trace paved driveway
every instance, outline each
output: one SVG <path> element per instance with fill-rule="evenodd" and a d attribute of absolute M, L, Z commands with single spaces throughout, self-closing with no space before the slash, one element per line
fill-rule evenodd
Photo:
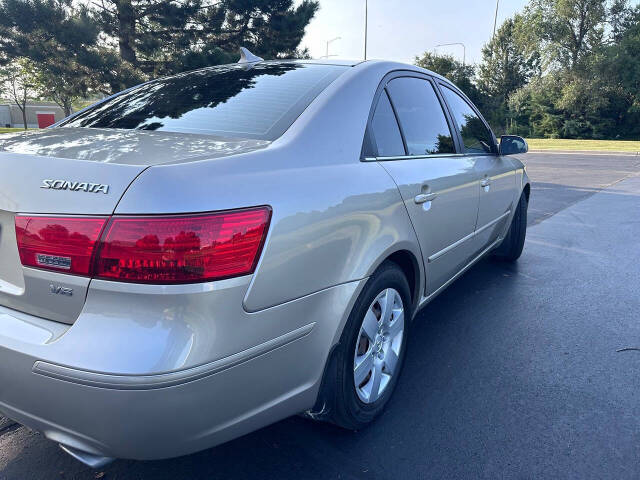
<path fill-rule="evenodd" d="M 186 457 L 158 462 L 117 461 L 103 470 L 104 479 L 259 478 L 287 479 L 368 478 L 640 478 L 640 184 L 640 157 L 624 156 L 529 154 L 526 159 L 533 184 L 528 238 L 523 257 L 515 266 L 482 261 L 421 312 L 412 332 L 405 371 L 386 413 L 373 426 L 355 434 L 294 417 L 216 448 Z M 97 474 L 68 457 L 41 436 L 0 419 L 0 479 L 95 478 Z"/>

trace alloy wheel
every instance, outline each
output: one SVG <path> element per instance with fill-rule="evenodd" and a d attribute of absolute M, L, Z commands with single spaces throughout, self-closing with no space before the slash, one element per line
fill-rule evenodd
<path fill-rule="evenodd" d="M 363 403 L 373 403 L 383 395 L 391 379 L 397 372 L 404 334 L 404 308 L 401 295 L 394 288 L 388 288 L 378 294 L 369 307 L 366 313 L 356 341 L 354 359 L 354 383 L 357 395 Z"/>

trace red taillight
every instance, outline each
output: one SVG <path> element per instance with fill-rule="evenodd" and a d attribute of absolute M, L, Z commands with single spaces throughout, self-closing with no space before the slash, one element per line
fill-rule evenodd
<path fill-rule="evenodd" d="M 249 274 L 254 270 L 267 229 L 270 217 L 270 208 L 257 208 L 211 214 L 164 217 L 113 217 L 106 229 L 98 256 L 95 273 L 96 277 L 123 281 L 160 284 L 201 282 Z"/>
<path fill-rule="evenodd" d="M 253 273 L 267 232 L 272 210 L 266 206 L 248 209 L 196 215 L 111 217 L 99 241 L 100 233 L 108 219 L 100 218 L 16 217 L 16 232 L 23 265 L 91 276 L 118 281 L 158 284 L 191 283 L 210 281 Z M 65 238 L 75 238 L 77 242 L 61 241 Z M 90 261 L 95 249 L 95 260 Z"/>
<path fill-rule="evenodd" d="M 33 216 L 16 216 L 15 222 L 18 247 L 22 265 L 81 275 L 87 275 L 91 274 L 92 257 L 96 243 L 108 218 L 84 217 L 55 217 Z"/>

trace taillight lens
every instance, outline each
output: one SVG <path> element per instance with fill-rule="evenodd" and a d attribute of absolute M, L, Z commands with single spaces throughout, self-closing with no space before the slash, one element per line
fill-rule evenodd
<path fill-rule="evenodd" d="M 101 218 L 89 217 L 52 217 L 16 216 L 15 224 L 19 250 L 22 264 L 27 266 L 118 281 L 157 284 L 192 283 L 216 280 L 253 273 L 268 230 L 271 214 L 269 206 L 205 214 L 170 216 L 141 216 Z"/>
<path fill-rule="evenodd" d="M 95 276 L 101 278 L 133 282 L 161 284 L 202 282 L 253 273 L 268 227 L 271 211 L 268 207 L 255 208 L 211 214 L 163 217 L 113 217 L 106 228 L 97 258 Z"/>
<path fill-rule="evenodd" d="M 17 241 L 22 265 L 80 275 L 90 275 L 94 249 L 106 222 L 108 218 L 84 217 L 16 216 L 15 221 Z"/>

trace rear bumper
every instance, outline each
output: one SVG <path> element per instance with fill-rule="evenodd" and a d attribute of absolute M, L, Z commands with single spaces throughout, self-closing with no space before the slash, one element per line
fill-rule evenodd
<path fill-rule="evenodd" d="M 168 387 L 152 388 L 144 377 L 131 377 L 127 383 L 128 389 L 96 387 L 50 377 L 34 372 L 34 359 L 5 349 L 0 349 L 0 360 L 3 391 L 0 409 L 9 417 L 43 434 L 52 441 L 96 455 L 142 459 L 165 458 L 189 453 L 220 443 L 307 408 L 313 404 L 314 392 L 312 378 L 305 378 L 307 367 L 297 368 L 291 358 L 304 358 L 310 338 L 302 338 L 269 353 L 194 381 L 185 381 Z M 291 369 L 283 375 L 272 375 L 282 371 L 282 364 L 291 364 Z M 87 376 L 85 371 L 73 371 L 79 376 Z"/>
<path fill-rule="evenodd" d="M 194 308 L 188 313 L 192 318 L 172 316 L 175 325 L 169 324 L 157 331 L 147 325 L 147 335 L 157 339 L 137 342 L 131 338 L 139 335 L 140 318 L 101 318 L 119 331 L 104 338 L 90 311 L 100 300 L 99 296 L 87 299 L 87 308 L 73 326 L 43 320 L 0 307 L 0 411 L 60 444 L 99 456 L 140 459 L 160 459 L 191 453 L 229 440 L 311 407 L 315 401 L 326 358 L 340 331 L 352 303 L 363 281 L 338 286 L 256 313 L 243 312 L 240 301 L 234 318 L 203 319 Z M 256 328 L 253 338 L 228 336 L 225 356 L 212 353 L 211 346 L 225 340 L 212 337 L 211 331 L 224 332 L 225 321 L 235 322 L 242 332 L 244 323 L 272 328 Z M 220 295 L 235 303 L 246 291 L 249 282 L 236 279 L 205 295 L 209 299 L 203 304 L 216 303 Z M 192 334 L 188 337 L 180 326 L 189 328 Z M 209 328 L 196 327 L 203 321 Z M 150 350 L 150 343 L 162 351 Z M 164 295 L 156 300 L 162 305 Z"/>

